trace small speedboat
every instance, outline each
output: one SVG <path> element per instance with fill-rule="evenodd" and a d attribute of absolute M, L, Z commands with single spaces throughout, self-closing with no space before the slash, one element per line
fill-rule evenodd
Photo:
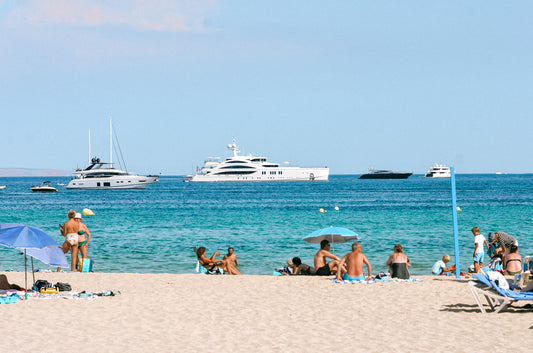
<path fill-rule="evenodd" d="M 41 184 L 35 185 L 31 187 L 31 190 L 34 192 L 57 192 L 57 189 L 52 186 L 50 181 L 46 181 Z"/>
<path fill-rule="evenodd" d="M 6 185 L 2 185 L 1 187 L 0 185 L 0 190 L 2 190 L 6 188 Z"/>

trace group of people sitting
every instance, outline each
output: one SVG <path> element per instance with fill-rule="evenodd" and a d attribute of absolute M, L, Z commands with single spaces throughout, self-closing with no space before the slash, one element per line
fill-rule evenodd
<path fill-rule="evenodd" d="M 228 248 L 228 253 L 224 256 L 222 260 L 218 260 L 215 258 L 221 254 L 215 251 L 211 257 L 206 256 L 206 247 L 199 247 L 195 252 L 200 266 L 201 266 L 205 269 L 205 273 L 225 273 L 231 275 L 240 275 L 242 274 L 237 268 L 239 265 L 236 254 L 234 253 L 234 249 L 231 247 Z"/>
<path fill-rule="evenodd" d="M 330 252 L 331 243 L 327 240 L 322 240 L 320 250 L 314 255 L 314 267 L 304 264 L 299 257 L 293 257 L 287 261 L 288 268 L 280 268 L 278 272 L 285 275 L 313 275 L 322 276 L 335 275 L 338 280 L 368 280 L 372 279 L 372 267 L 366 256 L 362 252 L 362 245 L 356 241 L 352 245 L 352 251 L 345 255 L 342 259 Z M 389 269 L 390 276 L 393 278 L 406 279 L 410 278 L 408 267 L 410 266 L 409 259 L 403 252 L 403 247 L 399 244 L 395 244 L 393 251 L 386 263 Z M 364 275 L 363 266 L 367 266 L 367 276 Z"/>

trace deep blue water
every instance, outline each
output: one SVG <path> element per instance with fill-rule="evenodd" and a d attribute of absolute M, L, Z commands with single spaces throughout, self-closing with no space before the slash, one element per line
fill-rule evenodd
<path fill-rule="evenodd" d="M 88 255 L 96 262 L 96 272 L 153 272 L 190 273 L 195 267 L 194 246 L 206 246 L 210 254 L 216 250 L 224 254 L 228 246 L 234 247 L 244 274 L 271 274 L 273 268 L 283 265 L 288 257 L 299 256 L 310 265 L 319 245 L 302 242 L 302 238 L 317 229 L 332 225 L 350 228 L 360 235 L 364 251 L 374 268 L 374 273 L 386 269 L 384 264 L 396 243 L 402 244 L 413 265 L 412 274 L 428 274 L 433 263 L 447 253 L 454 257 L 450 179 L 430 179 L 415 175 L 406 180 L 360 180 L 355 175 L 332 175 L 329 182 L 241 183 L 184 183 L 182 177 L 165 177 L 145 190 L 107 190 L 93 191 L 71 190 L 58 186 L 59 192 L 55 194 L 31 193 L 30 186 L 45 179 L 32 177 L 0 178 L 0 185 L 7 185 L 6 189 L 0 191 L 0 223 L 22 223 L 42 228 L 62 244 L 64 239 L 59 233 L 57 224 L 66 221 L 67 211 L 72 208 L 79 212 L 87 206 L 97 214 L 84 219 L 93 236 Z M 461 267 L 470 266 L 473 246 L 472 226 L 479 226 L 483 234 L 500 229 L 518 238 L 521 255 L 531 255 L 533 251 L 531 236 L 533 232 L 533 175 L 457 175 L 457 200 L 462 210 L 458 215 Z M 0 270 L 12 269 L 23 270 L 24 260 L 16 250 L 0 247 Z M 336 254 L 341 256 L 350 250 L 350 243 L 334 245 Z M 60 181 L 67 183 L 69 178 L 48 178 L 55 184 Z M 50 267 L 38 261 L 36 267 L 45 269 Z M 320 207 L 329 212 L 319 214 Z"/>

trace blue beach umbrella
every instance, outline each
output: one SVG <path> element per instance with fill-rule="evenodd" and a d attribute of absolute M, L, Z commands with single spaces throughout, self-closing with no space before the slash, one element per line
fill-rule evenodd
<path fill-rule="evenodd" d="M 41 229 L 20 224 L 10 223 L 0 223 L 0 244 L 8 247 L 15 248 L 24 252 L 25 256 L 25 285 L 27 289 L 26 253 L 27 254 L 53 266 L 67 267 L 68 263 L 65 256 L 58 243 L 49 235 Z M 33 267 L 33 258 L 32 260 L 32 269 Z"/>
<path fill-rule="evenodd" d="M 335 227 L 331 226 L 312 232 L 307 236 L 302 239 L 309 243 L 319 243 L 323 240 L 328 240 L 332 245 L 332 251 L 334 251 L 333 243 L 345 243 L 345 242 L 358 239 L 358 235 L 353 231 L 349 229 L 341 227 Z"/>
<path fill-rule="evenodd" d="M 358 235 L 353 231 L 349 229 L 341 227 L 335 227 L 331 226 L 326 228 L 320 229 L 311 233 L 307 236 L 302 239 L 309 243 L 319 243 L 325 239 L 333 243 L 343 243 L 349 241 L 358 239 Z"/>

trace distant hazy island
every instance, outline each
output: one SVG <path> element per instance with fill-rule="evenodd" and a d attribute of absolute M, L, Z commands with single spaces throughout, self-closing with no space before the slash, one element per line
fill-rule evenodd
<path fill-rule="evenodd" d="M 40 169 L 18 168 L 0 168 L 0 177 L 7 177 L 42 176 L 69 176 L 72 174 L 70 171 L 66 171 L 47 169 Z"/>

